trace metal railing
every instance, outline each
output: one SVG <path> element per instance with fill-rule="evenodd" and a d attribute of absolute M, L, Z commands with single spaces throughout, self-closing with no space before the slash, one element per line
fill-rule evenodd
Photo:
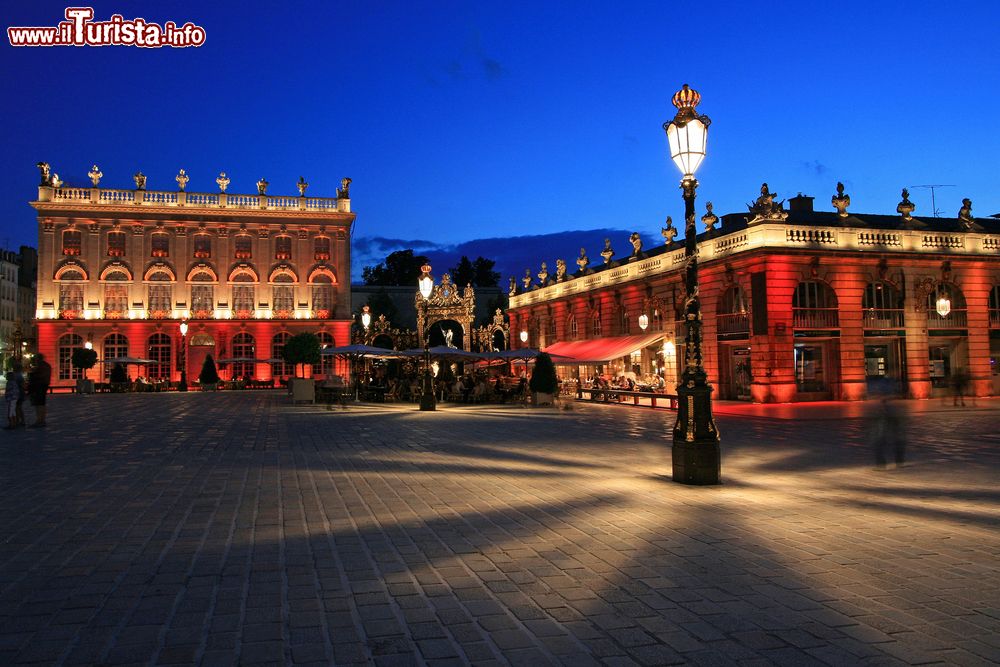
<path fill-rule="evenodd" d="M 818 329 L 839 328 L 839 308 L 793 308 L 793 327 L 799 329 Z"/>
<path fill-rule="evenodd" d="M 967 309 L 958 309 L 950 311 L 947 316 L 942 316 L 935 311 L 928 311 L 927 324 L 927 329 L 936 329 L 963 328 L 967 327 Z"/>
<path fill-rule="evenodd" d="M 720 334 L 730 334 L 749 333 L 750 312 L 744 312 L 742 313 L 721 314 L 717 315 L 717 332 Z"/>
<path fill-rule="evenodd" d="M 874 308 L 863 311 L 863 327 L 866 329 L 897 329 L 904 327 L 904 313 L 903 309 L 875 309 Z"/>

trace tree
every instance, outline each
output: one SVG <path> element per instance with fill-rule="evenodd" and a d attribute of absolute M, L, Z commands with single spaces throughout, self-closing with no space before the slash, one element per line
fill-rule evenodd
<path fill-rule="evenodd" d="M 318 364 L 321 359 L 321 345 L 317 335 L 307 332 L 303 332 L 290 337 L 286 342 L 282 351 L 282 358 L 288 363 L 293 365 L 298 373 L 298 365 L 309 364 Z"/>
<path fill-rule="evenodd" d="M 473 284 L 478 287 L 497 287 L 500 279 L 500 273 L 492 270 L 496 263 L 495 261 L 479 256 L 472 264 L 474 273 Z"/>
<path fill-rule="evenodd" d="M 86 379 L 87 371 L 93 367 L 97 361 L 97 353 L 95 350 L 86 348 L 75 348 L 72 353 L 71 360 L 72 366 L 83 371 L 83 378 Z"/>
<path fill-rule="evenodd" d="M 464 288 L 466 285 L 474 283 L 475 278 L 475 274 L 472 262 L 470 261 L 468 257 L 463 255 L 457 265 L 449 270 L 453 283 L 460 288 Z"/>
<path fill-rule="evenodd" d="M 381 315 L 385 316 L 392 326 L 396 326 L 396 322 L 398 315 L 398 310 L 388 292 L 384 289 L 380 289 L 375 293 L 370 295 L 367 302 L 374 321 Z"/>
<path fill-rule="evenodd" d="M 550 355 L 546 353 L 540 353 L 535 360 L 535 366 L 529 384 L 531 391 L 539 393 L 555 394 L 558 390 L 558 381 L 554 364 Z"/>
<path fill-rule="evenodd" d="M 458 264 L 449 270 L 454 284 L 461 288 L 469 284 L 479 288 L 496 287 L 500 278 L 500 274 L 493 270 L 496 261 L 479 256 L 474 261 L 470 261 L 468 257 L 463 255 Z"/>
<path fill-rule="evenodd" d="M 214 360 L 211 354 L 208 354 L 205 359 L 201 370 L 199 374 L 199 381 L 202 386 L 209 385 L 216 385 L 219 381 L 219 377 Z"/>
<path fill-rule="evenodd" d="M 420 267 L 428 262 L 428 258 L 423 255 L 415 255 L 412 249 L 393 251 L 382 263 L 372 266 L 365 266 L 362 272 L 363 284 L 368 285 L 397 286 L 414 286 L 421 273 Z"/>

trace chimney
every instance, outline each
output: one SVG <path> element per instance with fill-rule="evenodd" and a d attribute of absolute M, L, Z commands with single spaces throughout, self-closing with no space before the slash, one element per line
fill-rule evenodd
<path fill-rule="evenodd" d="M 814 198 L 810 196 L 805 196 L 801 192 L 788 200 L 789 210 L 792 213 L 813 213 L 813 204 Z"/>

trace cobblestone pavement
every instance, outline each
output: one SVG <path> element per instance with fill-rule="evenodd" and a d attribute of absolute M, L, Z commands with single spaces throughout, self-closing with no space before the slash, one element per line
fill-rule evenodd
<path fill-rule="evenodd" d="M 721 416 L 724 486 L 686 487 L 669 482 L 671 413 L 639 408 L 579 405 L 572 411 L 459 406 L 422 414 L 413 406 L 353 406 L 347 410 L 291 405 L 277 392 L 58 397 L 50 402 L 50 427 L 0 435 L 0 664 L 367 664 L 657 665 L 672 664 L 995 664 L 1000 662 L 1000 487 L 1000 402 L 967 409 L 915 410 L 908 420 L 910 462 L 900 470 L 874 471 L 861 419 Z"/>

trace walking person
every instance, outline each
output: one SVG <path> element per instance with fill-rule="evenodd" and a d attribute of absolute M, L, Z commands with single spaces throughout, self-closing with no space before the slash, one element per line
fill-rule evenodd
<path fill-rule="evenodd" d="M 906 439 L 901 411 L 897 405 L 884 395 L 876 404 L 869 416 L 869 426 L 876 462 L 876 467 L 883 470 L 886 466 L 890 452 L 898 469 L 905 465 Z"/>
<path fill-rule="evenodd" d="M 17 407 L 23 392 L 23 386 L 18 380 L 17 374 L 12 370 L 5 374 L 6 385 L 4 395 L 5 399 L 8 423 L 4 430 L 12 430 L 16 428 L 18 424 L 17 419 Z"/>
<path fill-rule="evenodd" d="M 967 393 L 971 378 L 967 370 L 963 368 L 957 368 L 952 375 L 952 388 L 954 393 L 953 406 L 965 406 L 965 394 Z"/>
<path fill-rule="evenodd" d="M 46 427 L 46 399 L 51 380 L 52 368 L 45 359 L 44 354 L 38 353 L 35 357 L 34 364 L 28 376 L 28 392 L 30 400 L 35 410 L 36 418 L 31 427 Z"/>

